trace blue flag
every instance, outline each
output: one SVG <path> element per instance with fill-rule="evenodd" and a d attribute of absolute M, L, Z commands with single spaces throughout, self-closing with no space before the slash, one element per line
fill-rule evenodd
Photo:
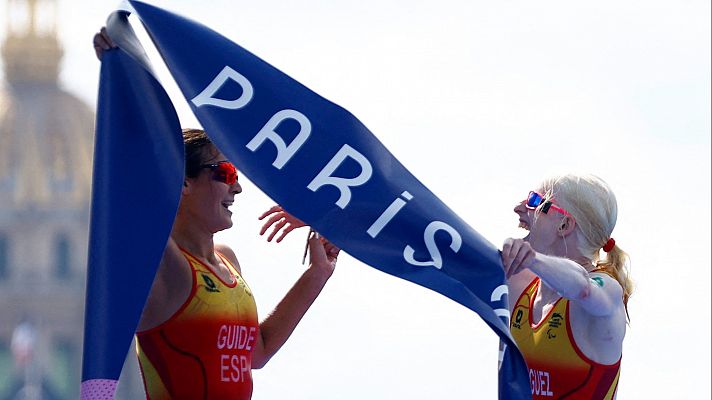
<path fill-rule="evenodd" d="M 531 395 L 526 365 L 510 334 L 507 289 L 498 250 L 454 213 L 407 170 L 358 119 L 341 107 L 325 99 L 241 47 L 206 27 L 153 6 L 136 1 L 130 1 L 196 115 L 215 144 L 251 181 L 288 211 L 314 228 L 352 256 L 377 269 L 434 290 L 476 312 L 501 338 L 499 399 L 530 399 Z M 148 119 L 156 115 L 156 106 L 142 105 L 138 107 Z M 165 224 L 159 232 L 170 228 L 171 223 L 156 219 L 155 224 Z M 182 172 L 173 171 L 182 180 Z M 167 236 L 161 236 L 163 246 Z"/>
<path fill-rule="evenodd" d="M 113 398 L 119 376 L 171 229 L 179 203 L 184 169 L 184 149 L 179 121 L 168 96 L 138 54 L 132 56 L 119 49 L 103 54 L 98 100 L 92 193 L 81 395 L 83 399 Z M 113 23 L 126 24 L 125 15 L 112 14 Z M 123 48 L 135 49 L 137 45 L 117 39 Z"/>

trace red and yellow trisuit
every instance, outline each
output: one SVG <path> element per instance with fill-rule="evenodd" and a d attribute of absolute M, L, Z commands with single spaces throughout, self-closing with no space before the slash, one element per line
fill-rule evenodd
<path fill-rule="evenodd" d="M 193 283 L 190 295 L 183 305 L 169 320 L 154 328 L 137 333 L 137 352 L 148 400 L 173 399 L 250 399 L 253 385 L 251 371 L 252 356 L 259 332 L 256 307 L 252 292 L 231 263 L 223 255 L 218 255 L 231 272 L 230 281 L 224 281 L 207 266 L 181 248 L 193 272 Z"/>
<path fill-rule="evenodd" d="M 587 358 L 576 344 L 571 328 L 569 316 L 569 299 L 560 298 L 539 324 L 533 324 L 531 312 L 533 303 L 542 281 L 536 277 L 522 293 L 513 309 L 510 330 L 528 366 L 533 399 L 554 399 L 609 400 L 615 397 L 620 371 L 620 359 L 613 365 L 602 365 Z"/>

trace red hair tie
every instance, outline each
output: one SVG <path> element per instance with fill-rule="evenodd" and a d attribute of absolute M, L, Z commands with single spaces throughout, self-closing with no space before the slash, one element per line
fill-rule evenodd
<path fill-rule="evenodd" d="M 602 249 L 607 253 L 611 251 L 614 247 L 616 243 L 614 239 L 613 238 L 609 238 L 605 245 L 604 245 Z"/>

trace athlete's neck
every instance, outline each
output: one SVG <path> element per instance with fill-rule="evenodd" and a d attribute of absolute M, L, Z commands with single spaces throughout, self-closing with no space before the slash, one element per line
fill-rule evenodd
<path fill-rule="evenodd" d="M 192 225 L 183 223 L 181 219 L 177 218 L 175 222 L 170 236 L 175 240 L 176 244 L 190 253 L 194 256 L 208 261 L 212 264 L 217 262 L 212 233 L 199 229 Z"/>

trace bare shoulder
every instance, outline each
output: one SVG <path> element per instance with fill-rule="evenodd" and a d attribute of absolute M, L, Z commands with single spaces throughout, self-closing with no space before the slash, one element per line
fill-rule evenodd
<path fill-rule="evenodd" d="M 624 290 L 619 282 L 613 277 L 607 273 L 603 272 L 591 272 L 589 275 L 589 285 L 590 289 L 589 293 L 586 297 L 570 301 L 571 306 L 571 310 L 573 314 L 587 315 L 591 318 L 601 323 L 601 321 L 609 321 L 615 324 L 621 323 L 625 326 L 625 319 Z"/>
<path fill-rule="evenodd" d="M 169 237 L 163 254 L 162 263 L 167 264 L 171 264 L 178 263 L 187 262 L 180 248 L 176 242 L 172 237 Z"/>
<path fill-rule="evenodd" d="M 232 248 L 225 244 L 220 243 L 215 245 L 215 250 L 217 251 L 228 259 L 240 274 L 242 273 L 240 265 L 236 255 Z"/>
<path fill-rule="evenodd" d="M 600 288 L 609 296 L 613 298 L 620 298 L 622 303 L 623 289 L 617 280 L 607 273 L 603 272 L 591 272 L 590 277 L 592 285 L 596 286 Z"/>

